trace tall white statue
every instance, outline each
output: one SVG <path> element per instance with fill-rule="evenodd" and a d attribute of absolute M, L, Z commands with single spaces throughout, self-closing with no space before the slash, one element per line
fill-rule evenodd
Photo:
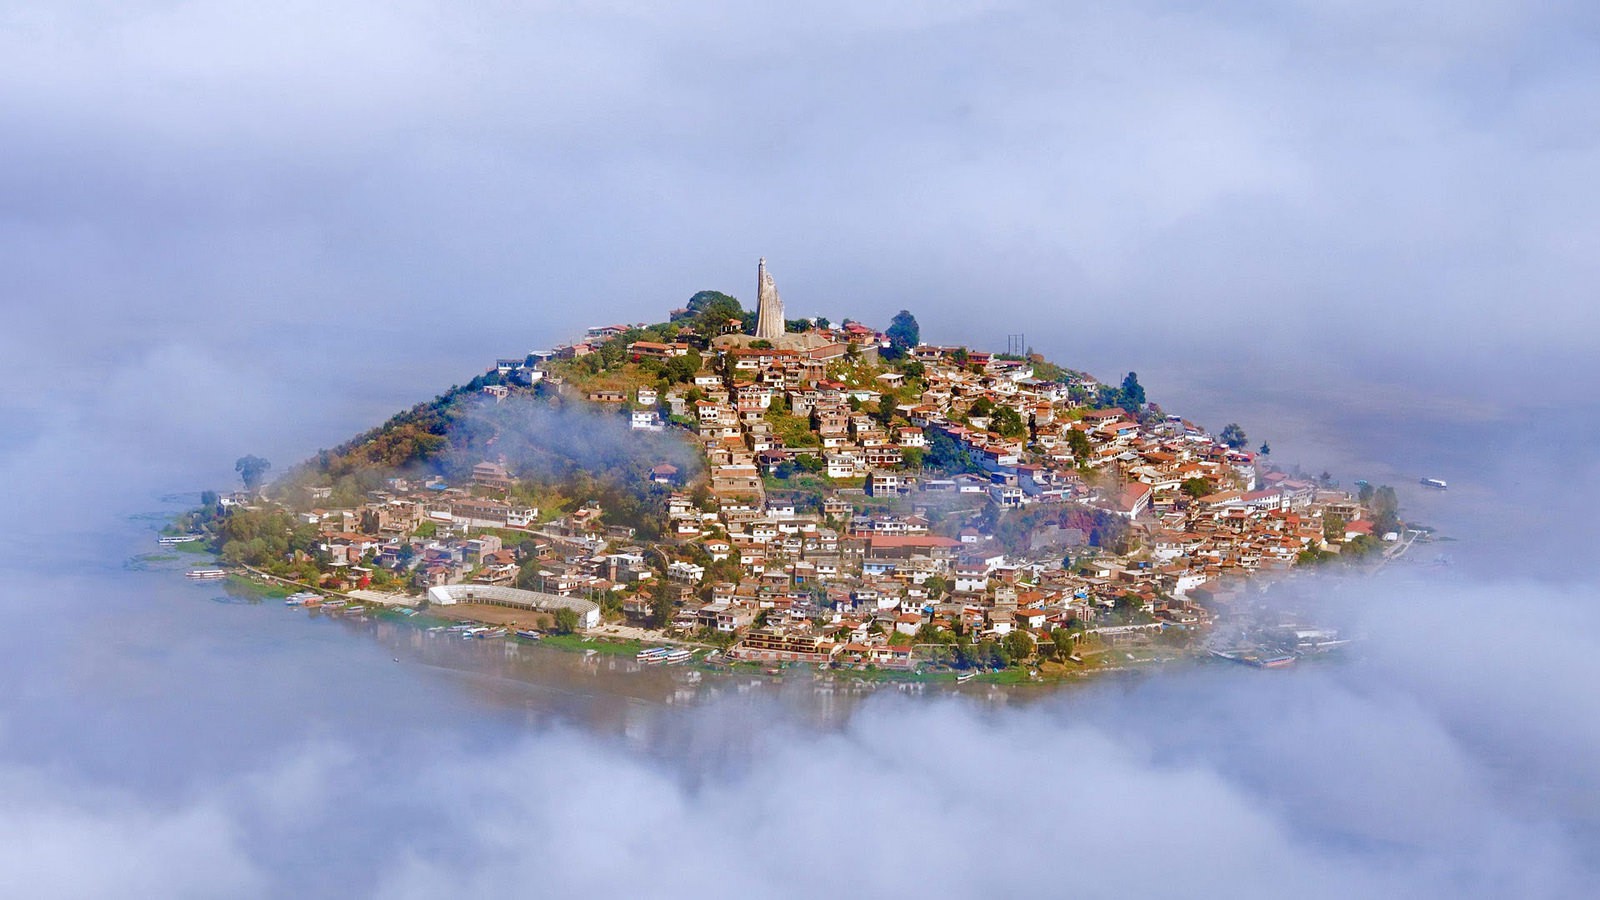
<path fill-rule="evenodd" d="M 773 278 L 766 268 L 764 257 L 758 262 L 758 316 L 755 336 L 760 339 L 775 340 L 781 338 L 785 333 L 785 322 L 783 306 Z"/>

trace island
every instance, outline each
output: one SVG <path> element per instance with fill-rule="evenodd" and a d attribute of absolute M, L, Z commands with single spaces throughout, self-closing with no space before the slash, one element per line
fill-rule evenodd
<path fill-rule="evenodd" d="M 1239 424 L 1214 433 L 1148 400 L 1135 372 L 1110 385 L 1016 345 L 1007 353 L 922 342 L 917 319 L 904 309 L 882 330 L 854 320 L 788 319 L 766 260 L 760 261 L 754 312 L 726 293 L 702 290 L 660 323 L 593 326 L 580 340 L 515 356 L 268 481 L 269 462 L 251 455 L 238 461 L 243 491 L 207 494 L 162 539 L 209 548 L 218 564 L 189 573 L 198 579 L 237 574 L 294 590 L 290 604 L 422 611 L 470 634 L 634 651 L 642 662 L 810 666 L 951 678 L 1060 679 L 1147 660 L 1205 653 L 1267 667 L 1343 643 L 1325 628 L 1279 628 L 1269 639 L 1220 647 L 1207 638 L 1244 586 L 1309 566 L 1384 559 L 1402 553 L 1418 533 L 1401 522 L 1394 489 L 1360 482 L 1353 493 L 1322 476 L 1274 468 L 1266 443 L 1252 450 Z"/>

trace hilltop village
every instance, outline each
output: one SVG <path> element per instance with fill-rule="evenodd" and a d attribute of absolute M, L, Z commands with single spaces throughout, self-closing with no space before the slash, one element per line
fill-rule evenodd
<path fill-rule="evenodd" d="M 1246 580 L 1328 560 L 1380 553 L 1402 533 L 1392 489 L 1363 486 L 1357 494 L 1267 466 L 1267 446 L 1251 451 L 1236 424 L 1214 434 L 1147 401 L 1135 374 L 1111 386 L 1028 353 L 1002 354 L 922 343 L 914 317 L 904 311 L 883 331 L 855 321 L 789 320 L 763 260 L 753 315 L 728 296 L 705 291 L 661 324 L 592 327 L 581 341 L 499 362 L 481 377 L 297 469 L 279 482 L 225 498 L 187 524 L 213 533 L 223 561 L 326 588 L 415 596 L 496 622 L 572 609 L 562 628 L 717 646 L 731 659 L 899 669 L 933 666 L 1082 665 L 1107 647 L 1156 643 L 1191 647 Z M 608 445 L 692 445 L 698 452 L 677 457 L 650 449 L 635 463 L 605 463 L 612 480 L 526 463 L 501 429 L 485 440 L 457 439 L 464 408 L 514 418 L 520 405 L 582 405 Z"/>

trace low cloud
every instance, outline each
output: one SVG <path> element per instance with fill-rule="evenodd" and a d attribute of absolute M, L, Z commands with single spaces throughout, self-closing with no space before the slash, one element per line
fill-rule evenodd
<path fill-rule="evenodd" d="M 36 895 L 106 895 L 135 884 L 163 894 L 368 894 L 403 898 L 498 894 L 537 884 L 546 892 L 668 896 L 1019 895 L 1042 889 L 1161 896 L 1583 897 L 1599 872 L 1593 759 L 1600 753 L 1600 710 L 1584 688 L 1600 677 L 1594 589 L 1504 582 L 1473 585 L 1390 575 L 1363 579 L 1359 597 L 1331 579 L 1314 583 L 1312 597 L 1368 635 L 1351 656 L 1281 673 L 1214 667 L 1048 693 L 1011 692 L 1009 703 L 893 694 L 871 698 L 830 727 L 816 726 L 817 697 L 729 693 L 698 706 L 643 709 L 626 742 L 571 721 L 487 733 L 453 718 L 442 727 L 332 731 L 314 739 L 264 734 L 246 769 L 205 764 L 173 784 L 135 783 L 79 771 L 69 748 L 47 769 L 20 759 L 0 741 L 0 776 L 12 801 L 0 815 L 0 876 Z M 1499 615 L 1507 597 L 1541 612 L 1522 626 Z M 181 743 L 156 737 L 178 767 L 186 763 Z M 268 690 L 264 723 L 287 714 Z M 1566 623 L 1558 637 L 1537 622 Z"/>
<path fill-rule="evenodd" d="M 1586 5 L 1478 3 L 1205 8 L 1146 2 L 1104 9 L 990 2 L 753 13 L 714 2 L 647 11 L 608 4 L 489 13 L 418 3 L 246 8 L 35 3 L 0 21 L 0 293 L 9 317 L 0 339 L 0 472 L 9 506 L 7 624 L 0 642 L 0 882 L 21 896 L 439 895 L 527 891 L 646 895 L 991 894 L 1585 897 L 1600 880 L 1597 590 L 1577 569 L 1594 544 L 1593 381 L 1596 100 L 1600 79 Z M 733 693 L 692 709 L 631 700 L 625 735 L 587 727 L 571 711 L 603 700 L 539 684 L 485 691 L 490 676 L 396 664 L 384 645 L 119 572 L 123 557 L 152 549 L 141 514 L 163 493 L 230 485 L 234 458 L 257 452 L 284 468 L 491 364 L 608 321 L 654 318 L 702 287 L 747 293 L 754 258 L 773 258 L 791 313 L 876 318 L 912 308 L 929 340 L 995 347 L 1017 330 L 1054 359 L 1111 378 L 1134 368 L 1161 403 L 1214 427 L 1237 419 L 1285 461 L 1400 485 L 1440 474 L 1453 488 L 1406 504 L 1461 539 L 1454 566 L 1309 585 L 1321 611 L 1368 637 L 1348 659 L 1281 674 L 1210 668 L 997 703 L 883 696 L 837 722 L 837 703 Z"/>
<path fill-rule="evenodd" d="M 643 484 L 652 467 L 666 462 L 678 467 L 687 481 L 703 467 L 701 452 L 691 436 L 679 430 L 656 432 L 632 429 L 629 418 L 614 405 L 600 405 L 581 400 L 515 394 L 503 400 L 469 399 L 462 415 L 452 427 L 453 466 L 466 469 L 484 459 L 504 457 L 511 471 L 521 477 L 560 481 L 580 472 L 599 477 L 621 475 L 627 484 Z"/>

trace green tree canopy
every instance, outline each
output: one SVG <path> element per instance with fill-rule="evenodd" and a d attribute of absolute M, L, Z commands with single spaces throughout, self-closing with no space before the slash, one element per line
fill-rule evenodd
<path fill-rule="evenodd" d="M 1091 442 L 1085 433 L 1076 429 L 1067 429 L 1067 444 L 1079 468 L 1086 467 L 1093 452 Z"/>
<path fill-rule="evenodd" d="M 1229 423 L 1222 430 L 1219 436 L 1222 442 L 1233 449 L 1239 449 L 1246 445 L 1247 441 L 1246 433 L 1238 423 Z"/>
<path fill-rule="evenodd" d="M 872 414 L 874 419 L 881 425 L 888 427 L 893 421 L 897 412 L 897 402 L 893 395 L 887 393 L 880 396 L 877 409 Z"/>
<path fill-rule="evenodd" d="M 674 604 L 670 593 L 665 584 L 656 584 L 651 595 L 649 623 L 652 627 L 663 628 L 671 622 L 674 611 Z"/>
<path fill-rule="evenodd" d="M 716 291 L 700 291 L 691 297 L 687 305 L 689 319 L 695 330 L 707 337 L 713 337 L 720 333 L 721 328 L 729 318 L 737 318 L 748 322 L 752 317 L 735 297 Z"/>
<path fill-rule="evenodd" d="M 992 429 L 1003 436 L 1013 438 L 1020 437 L 1027 433 L 1028 429 L 1017 410 L 1009 406 L 999 406 L 994 409 L 991 425 Z"/>
<path fill-rule="evenodd" d="M 1136 373 L 1130 371 L 1122 381 L 1120 403 L 1122 407 L 1130 412 L 1138 412 L 1144 405 L 1146 401 L 1145 389 L 1139 383 Z"/>
<path fill-rule="evenodd" d="M 1027 659 L 1034 651 L 1034 641 L 1028 633 L 1022 630 L 1013 630 L 1003 637 L 1002 643 L 1008 656 L 1016 663 L 1020 663 Z"/>
<path fill-rule="evenodd" d="M 690 382 L 703 365 L 703 357 L 697 352 L 691 350 L 687 355 L 669 358 L 663 365 L 663 375 L 672 383 Z"/>
<path fill-rule="evenodd" d="M 577 613 L 569 608 L 563 607 L 557 609 L 554 614 L 553 631 L 557 634 L 571 634 L 577 630 L 579 619 Z"/>
<path fill-rule="evenodd" d="M 1384 485 L 1376 488 L 1372 493 L 1368 504 L 1374 525 L 1374 532 L 1378 537 L 1391 532 L 1396 532 L 1400 529 L 1399 504 L 1396 493 L 1392 486 Z"/>
<path fill-rule="evenodd" d="M 1056 628 L 1051 631 L 1051 641 L 1055 644 L 1058 658 L 1065 660 L 1073 654 L 1073 634 L 1065 628 Z"/>
<path fill-rule="evenodd" d="M 253 455 L 248 455 L 237 459 L 236 464 L 236 471 L 240 476 L 247 491 L 254 492 L 260 488 L 267 472 L 271 469 L 271 463 L 266 459 Z"/>
<path fill-rule="evenodd" d="M 920 328 L 914 316 L 907 310 L 902 309 L 894 317 L 885 333 L 889 339 L 891 347 L 891 357 L 900 358 L 920 343 Z"/>

